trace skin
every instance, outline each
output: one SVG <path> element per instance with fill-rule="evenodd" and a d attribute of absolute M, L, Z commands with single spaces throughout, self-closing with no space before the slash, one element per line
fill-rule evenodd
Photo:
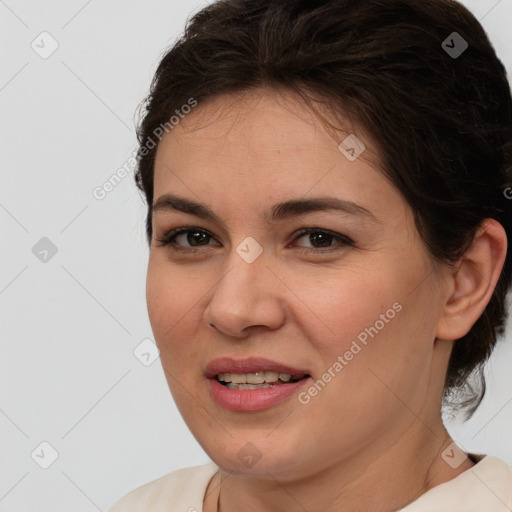
<path fill-rule="evenodd" d="M 467 333 L 489 301 L 503 265 L 506 251 L 506 235 L 500 224 L 487 218 L 469 250 L 455 268 L 434 265 L 415 228 L 411 208 L 368 156 L 379 159 L 369 135 L 354 125 L 335 141 L 319 120 L 291 92 L 262 89 L 243 94 L 216 97 L 198 105 L 159 144 L 155 164 L 154 201 L 167 192 L 207 204 L 224 221 L 226 226 L 178 211 L 158 211 L 153 213 L 153 235 L 147 275 L 147 301 L 149 317 L 171 393 L 189 429 L 220 470 L 209 485 L 204 504 L 204 512 L 245 510 L 329 512 L 392 511 L 405 506 L 429 489 L 454 478 L 474 465 L 468 457 L 454 470 L 440 454 L 453 442 L 442 423 L 440 410 L 445 373 L 453 342 Z M 353 340 L 397 302 L 403 307 L 322 390 L 305 405 L 294 396 L 269 409 L 255 412 L 226 411 L 212 400 L 203 370 L 210 361 L 223 355 L 238 358 L 260 356 L 308 369 L 315 381 L 350 347 Z M 262 214 L 280 200 L 330 196 L 352 201 L 370 210 L 379 222 L 338 212 L 319 211 L 269 224 Z M 185 226 L 204 229 L 210 235 L 197 245 L 184 234 L 175 239 L 175 246 L 197 251 L 189 255 L 155 241 L 174 228 Z M 336 147 L 350 132 L 365 142 L 366 152 L 351 163 Z M 343 245 L 334 238 L 324 246 L 309 235 L 296 236 L 300 229 L 309 227 L 327 230 L 349 237 L 355 245 Z M 235 250 L 250 235 L 263 247 L 263 253 L 249 265 Z M 248 441 L 260 451 L 262 457 L 249 468 L 236 455 Z"/>

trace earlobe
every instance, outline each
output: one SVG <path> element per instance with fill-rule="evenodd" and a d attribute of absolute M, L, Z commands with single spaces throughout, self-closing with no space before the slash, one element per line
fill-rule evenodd
<path fill-rule="evenodd" d="M 495 220 L 488 218 L 483 221 L 477 231 L 473 242 L 458 262 L 450 278 L 450 294 L 446 301 L 436 334 L 437 338 L 447 340 L 456 340 L 466 335 L 474 324 L 482 314 L 490 300 L 504 264 L 507 250 L 507 235 L 501 224 Z"/>

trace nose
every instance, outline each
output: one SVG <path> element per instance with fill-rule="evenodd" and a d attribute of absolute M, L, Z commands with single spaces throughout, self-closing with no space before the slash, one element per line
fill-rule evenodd
<path fill-rule="evenodd" d="M 219 280 L 213 289 L 211 299 L 204 313 L 204 318 L 209 327 L 231 337 L 245 337 L 256 328 L 274 330 L 279 328 L 285 322 L 285 312 L 279 290 L 285 289 L 274 272 L 267 265 L 262 255 L 251 263 L 247 263 L 234 252 L 232 264 L 227 271 Z"/>

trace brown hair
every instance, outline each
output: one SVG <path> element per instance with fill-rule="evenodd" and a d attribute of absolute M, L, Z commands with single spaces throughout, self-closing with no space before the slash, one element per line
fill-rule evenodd
<path fill-rule="evenodd" d="M 148 150 L 147 142 L 190 97 L 199 102 L 219 94 L 240 92 L 264 86 L 294 90 L 311 106 L 311 95 L 360 123 L 375 140 L 383 172 L 400 191 L 414 212 L 416 227 L 434 261 L 454 265 L 471 244 L 477 228 L 485 217 L 500 221 L 511 241 L 512 201 L 505 196 L 512 183 L 512 100 L 505 70 L 481 25 L 465 7 L 453 0 L 220 0 L 200 10 L 188 22 L 184 33 L 164 55 L 155 74 L 150 92 L 141 106 L 143 113 L 138 129 L 139 150 L 136 183 L 147 199 L 146 235 L 151 245 L 154 159 L 157 147 Z M 473 415 L 485 393 L 484 366 L 505 326 L 506 314 L 505 300 L 512 276 L 512 259 L 510 249 L 489 305 L 468 333 L 454 344 L 445 379 L 444 403 L 466 411 L 466 420 Z M 447 51 L 463 49 L 462 39 L 469 45 L 460 56 Z M 469 383 L 476 376 L 477 386 Z"/>

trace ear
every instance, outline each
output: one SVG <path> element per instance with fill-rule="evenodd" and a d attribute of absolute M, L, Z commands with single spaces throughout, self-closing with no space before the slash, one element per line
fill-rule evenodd
<path fill-rule="evenodd" d="M 501 224 L 494 219 L 488 218 L 483 221 L 477 231 L 472 244 L 460 259 L 449 278 L 448 285 L 448 295 L 436 333 L 437 338 L 445 340 L 456 340 L 466 335 L 482 314 L 491 298 L 503 267 L 507 250 L 507 235 Z"/>

